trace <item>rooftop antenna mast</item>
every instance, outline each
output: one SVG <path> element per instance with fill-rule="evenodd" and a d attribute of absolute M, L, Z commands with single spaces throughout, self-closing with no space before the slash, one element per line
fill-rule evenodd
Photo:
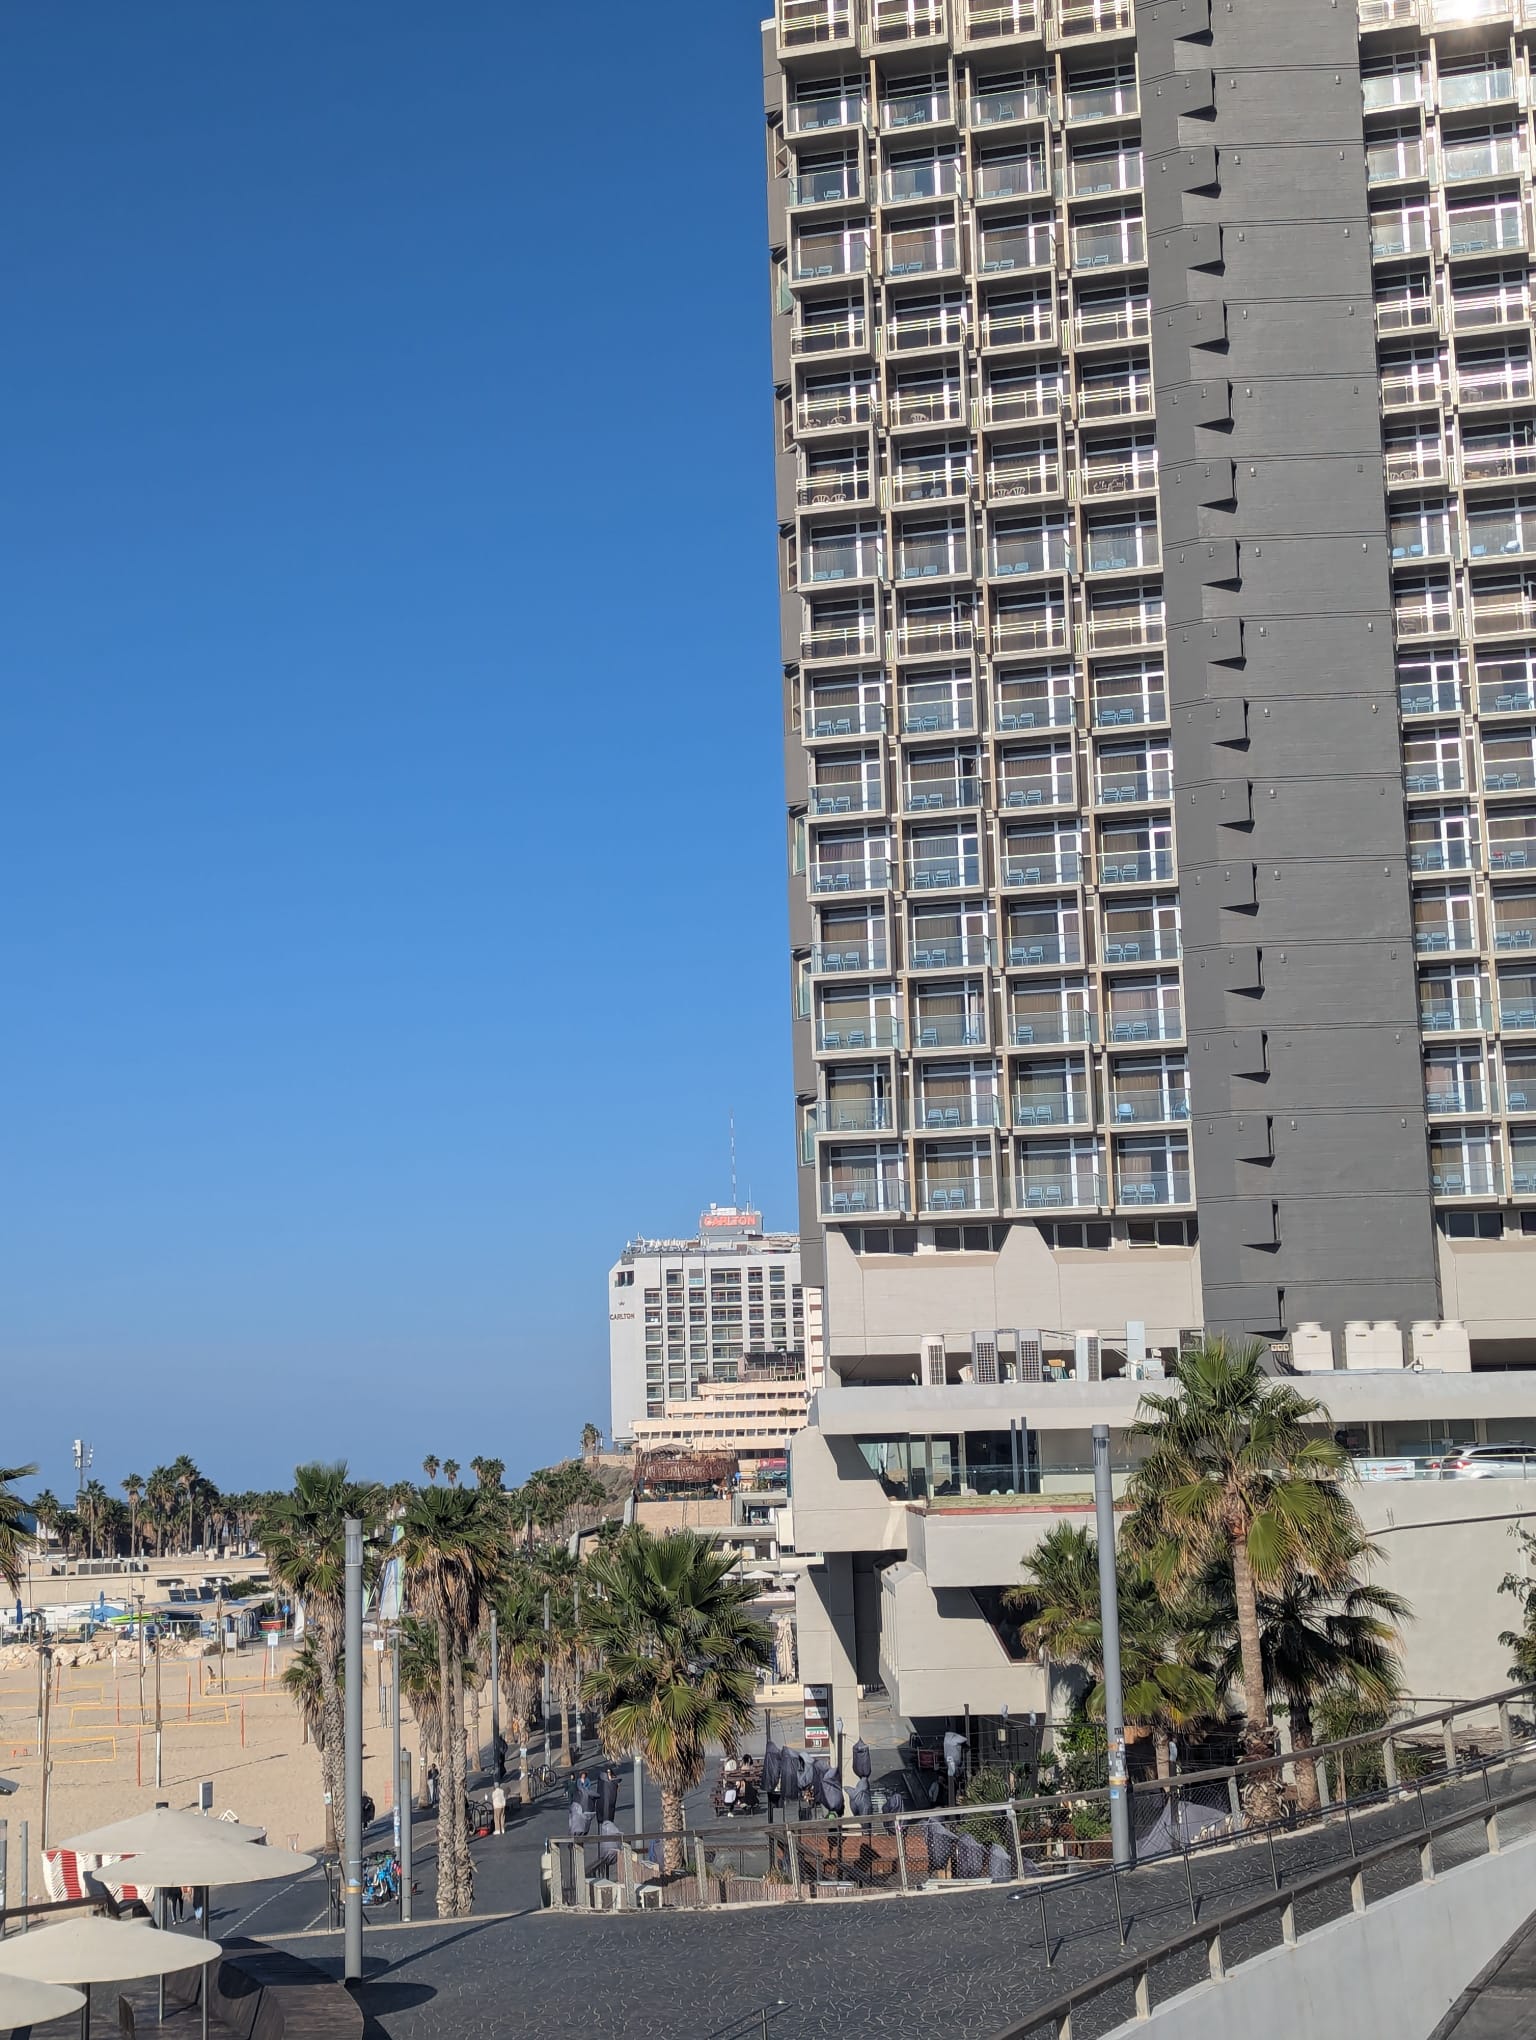
<path fill-rule="evenodd" d="M 729 1116 L 730 1171 L 731 1179 L 731 1195 L 733 1209 L 739 1209 L 737 1194 L 737 1166 L 734 1121 L 734 1111 Z"/>

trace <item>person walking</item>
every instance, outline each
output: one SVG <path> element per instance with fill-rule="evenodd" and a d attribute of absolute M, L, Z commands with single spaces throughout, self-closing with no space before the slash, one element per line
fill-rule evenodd
<path fill-rule="evenodd" d="M 504 1786 L 499 1779 L 492 1788 L 491 1803 L 493 1815 L 493 1832 L 499 1836 L 505 1834 L 506 1794 Z"/>

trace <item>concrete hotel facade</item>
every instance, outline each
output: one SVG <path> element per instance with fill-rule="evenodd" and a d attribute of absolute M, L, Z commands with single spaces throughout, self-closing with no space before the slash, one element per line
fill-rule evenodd
<path fill-rule="evenodd" d="M 908 1379 L 925 1333 L 962 1343 L 999 1325 L 1144 1326 L 1154 1347 L 1196 1326 L 1267 1337 L 1374 1321 L 1464 1324 L 1474 1366 L 1536 1361 L 1536 410 L 1530 292 L 1533 0 L 1287 0 L 783 0 L 764 30 L 795 1006 L 806 1281 L 825 1279 L 829 1367 Z"/>

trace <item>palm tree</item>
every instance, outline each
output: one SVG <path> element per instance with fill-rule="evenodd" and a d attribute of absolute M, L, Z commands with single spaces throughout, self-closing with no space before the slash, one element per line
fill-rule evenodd
<path fill-rule="evenodd" d="M 169 1539 L 178 1496 L 177 1477 L 171 1467 L 161 1466 L 153 1469 L 146 1482 L 145 1503 L 153 1524 L 157 1556 L 164 1553 Z"/>
<path fill-rule="evenodd" d="M 100 1481 L 93 1478 L 83 1489 L 80 1496 L 80 1512 L 87 1539 L 87 1555 L 93 1555 L 98 1547 L 103 1526 L 105 1506 L 108 1500 L 106 1489 Z"/>
<path fill-rule="evenodd" d="M 1179 1395 L 1143 1395 L 1130 1436 L 1150 1448 L 1129 1483 L 1134 1514 L 1127 1526 L 1128 1549 L 1144 1555 L 1160 1586 L 1184 1586 L 1215 1562 L 1230 1567 L 1235 1604 L 1238 1654 L 1246 1713 L 1245 1745 L 1250 1761 L 1270 1754 L 1258 1597 L 1261 1590 L 1278 1590 L 1303 1569 L 1324 1580 L 1342 1578 L 1363 1534 L 1355 1509 L 1337 1482 L 1348 1470 L 1348 1455 L 1333 1441 L 1325 1406 L 1261 1371 L 1259 1344 L 1232 1347 L 1219 1336 L 1180 1356 L 1174 1365 Z M 1276 1779 L 1268 1773 L 1257 1776 L 1250 1791 L 1256 1818 L 1273 1818 L 1279 1809 Z"/>
<path fill-rule="evenodd" d="M 584 1457 L 594 1457 L 602 1444 L 602 1432 L 593 1422 L 588 1422 L 583 1425 L 581 1436 L 581 1446 Z"/>
<path fill-rule="evenodd" d="M 770 1633 L 747 1612 L 754 1588 L 735 1574 L 735 1555 L 721 1550 L 712 1538 L 684 1529 L 658 1538 L 636 1525 L 588 1560 L 583 1612 L 587 1643 L 600 1660 L 583 1682 L 583 1697 L 602 1712 L 601 1737 L 608 1752 L 641 1757 L 659 1782 L 669 1872 L 683 1868 L 684 1794 L 703 1778 L 707 1749 L 717 1742 L 733 1755 L 752 1723 L 757 1669 L 769 1658 Z"/>
<path fill-rule="evenodd" d="M 31 1511 L 40 1531 L 49 1537 L 57 1535 L 64 1513 L 63 1503 L 50 1491 L 45 1489 L 36 1495 L 31 1504 Z"/>
<path fill-rule="evenodd" d="M 429 1482 L 434 1482 L 439 1468 L 440 1462 L 436 1455 L 430 1454 L 422 1460 L 422 1468 Z"/>
<path fill-rule="evenodd" d="M 121 1483 L 124 1492 L 129 1497 L 130 1515 L 129 1557 L 137 1555 L 138 1535 L 138 1514 L 139 1504 L 145 1490 L 145 1481 L 143 1476 L 137 1473 L 130 1473 Z"/>
<path fill-rule="evenodd" d="M 306 1738 L 323 1754 L 325 1743 L 325 1681 L 322 1669 L 322 1656 L 317 1647 L 315 1635 L 305 1636 L 281 1677 L 281 1684 L 293 1700 L 305 1730 Z"/>
<path fill-rule="evenodd" d="M 474 1878 L 465 1820 L 465 1778 L 463 1684 L 465 1654 L 502 1571 L 505 1555 L 500 1516 L 482 1490 L 430 1485 L 416 1491 L 400 1519 L 401 1536 L 396 1551 L 410 1586 L 412 1605 L 436 1627 L 443 1762 L 438 1831 L 438 1916 L 461 1917 L 472 1909 Z"/>
<path fill-rule="evenodd" d="M 1315 1713 L 1324 1702 L 1344 1701 L 1375 1716 L 1389 1712 L 1403 1689 L 1396 1625 L 1412 1613 L 1403 1597 L 1359 1579 L 1356 1567 L 1377 1554 L 1362 1537 L 1323 1579 L 1308 1571 L 1295 1571 L 1276 1590 L 1258 1594 L 1260 1645 L 1267 1695 L 1287 1707 L 1293 1747 L 1299 1754 L 1313 1747 Z M 1240 1669 L 1235 1598 L 1230 1571 L 1216 1566 L 1202 1582 L 1208 1606 L 1208 1635 L 1220 1654 L 1218 1675 L 1228 1683 Z M 1298 1754 L 1296 1771 L 1297 1807 L 1310 1812 L 1320 1805 L 1316 1762 Z"/>
<path fill-rule="evenodd" d="M 13 1596 L 17 1592 L 23 1564 L 23 1546 L 33 1541 L 23 1519 L 26 1506 L 20 1497 L 11 1492 L 10 1483 L 28 1478 L 39 1470 L 35 1464 L 0 1468 L 0 1576 Z M 40 1520 L 35 1502 L 32 1509 L 34 1520 Z"/>
<path fill-rule="evenodd" d="M 411 1616 L 404 1616 L 400 1625 L 400 1683 L 418 1731 L 418 1804 L 424 1809 L 430 1805 L 430 1763 L 435 1750 L 440 1766 L 444 1755 L 436 1627 Z"/>
<path fill-rule="evenodd" d="M 1201 1652 L 1202 1635 L 1192 1610 L 1177 1601 L 1164 1599 L 1146 1566 L 1116 1555 L 1123 1712 L 1126 1724 L 1150 1730 L 1159 1778 L 1170 1773 L 1170 1735 L 1220 1711 L 1220 1693 Z M 1105 1711 L 1104 1662 L 1097 1541 L 1088 1530 L 1061 1523 L 1053 1528 L 1024 1562 L 1029 1584 L 1004 1596 L 1007 1604 L 1025 1615 L 1021 1634 L 1047 1659 L 1078 1666 L 1093 1675 L 1085 1706 L 1090 1716 L 1102 1717 Z"/>
<path fill-rule="evenodd" d="M 442 1462 L 442 1469 L 445 1479 L 450 1486 L 456 1486 L 460 1469 L 459 1462 L 449 1457 Z"/>
<path fill-rule="evenodd" d="M 378 1487 L 351 1481 L 344 1461 L 328 1465 L 316 1462 L 296 1467 L 293 1491 L 279 1499 L 261 1526 L 261 1541 L 272 1580 L 303 1603 L 307 1638 L 312 1637 L 322 1698 L 318 1744 L 326 1793 L 326 1848 L 346 1849 L 343 1779 L 344 1720 L 342 1678 L 345 1566 L 345 1519 L 356 1516 L 365 1524 L 365 1581 L 377 1571 L 378 1551 L 370 1533 L 378 1514 Z"/>
<path fill-rule="evenodd" d="M 469 1461 L 480 1488 L 500 1493 L 505 1473 L 505 1463 L 502 1459 L 478 1456 Z"/>

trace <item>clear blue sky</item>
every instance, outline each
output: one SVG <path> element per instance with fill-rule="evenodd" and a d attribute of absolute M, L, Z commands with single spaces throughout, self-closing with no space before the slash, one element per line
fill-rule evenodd
<path fill-rule="evenodd" d="M 0 1462 L 35 1459 L 62 1493 L 72 1435 L 92 1437 L 105 1481 L 185 1449 L 222 1485 L 268 1484 L 315 1452 L 398 1476 L 424 1454 L 498 1453 L 515 1473 L 573 1449 L 583 1419 L 606 1423 L 606 1266 L 634 1231 L 682 1229 L 728 1188 L 727 1115 L 734 1106 L 743 1183 L 778 1225 L 794 1222 L 760 61 L 755 0 L 684 0 L 676 8 L 418 0 L 72 2 L 7 8 L 0 26 L 0 269 L 4 275 L 0 653 Z"/>

